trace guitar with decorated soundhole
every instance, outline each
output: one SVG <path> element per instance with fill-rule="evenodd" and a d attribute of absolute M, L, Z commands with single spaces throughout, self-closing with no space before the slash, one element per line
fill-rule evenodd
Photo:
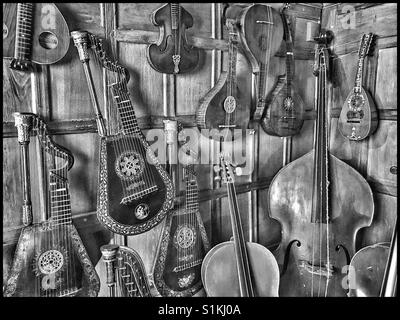
<path fill-rule="evenodd" d="M 138 125 L 128 89 L 129 74 L 128 70 L 113 59 L 109 58 L 103 48 L 102 40 L 85 31 L 75 31 L 71 33 L 84 68 L 93 106 L 96 112 L 98 131 L 101 136 L 97 214 L 99 221 L 113 232 L 124 235 L 133 235 L 145 232 L 156 226 L 165 217 L 172 205 L 174 189 L 170 178 L 151 149 Z M 118 111 L 118 132 L 114 134 L 107 134 L 98 104 L 94 85 L 89 66 L 89 48 L 93 49 L 94 60 L 103 68 L 106 83 L 113 101 Z"/>
<path fill-rule="evenodd" d="M 68 50 L 70 42 L 68 26 L 64 18 L 54 3 L 3 3 L 3 58 L 11 58 L 11 68 L 23 71 L 29 69 L 32 62 L 39 64 L 52 64 L 58 61 L 64 57 Z"/>
<path fill-rule="evenodd" d="M 363 80 L 364 66 L 365 58 L 369 53 L 374 37 L 372 33 L 362 34 L 358 56 L 358 66 L 355 79 L 355 83 L 353 88 L 346 98 L 341 111 L 338 123 L 338 128 L 341 134 L 350 140 L 357 141 L 363 140 L 370 135 L 376 130 L 378 123 L 378 117 L 375 104 L 369 92 L 362 86 Z"/>
<path fill-rule="evenodd" d="M 47 179 L 49 218 L 43 222 L 32 224 L 32 212 L 26 215 L 27 211 L 31 211 L 31 207 L 23 206 L 24 220 L 25 227 L 21 231 L 8 281 L 3 292 L 4 296 L 31 297 L 59 297 L 82 296 L 97 296 L 100 286 L 100 281 L 72 220 L 68 178 L 67 173 L 73 165 L 73 157 L 69 150 L 55 143 L 48 134 L 46 125 L 37 115 L 30 113 L 14 113 L 15 121 L 18 131 L 19 141 L 21 145 L 29 143 L 30 131 L 34 128 L 38 135 L 40 145 L 46 156 L 45 163 Z M 29 159 L 29 153 L 24 153 L 23 159 Z"/>

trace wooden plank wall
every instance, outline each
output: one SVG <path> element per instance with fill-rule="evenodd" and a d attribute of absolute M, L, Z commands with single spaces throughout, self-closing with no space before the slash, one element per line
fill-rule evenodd
<path fill-rule="evenodd" d="M 397 194 L 396 176 L 390 173 L 390 168 L 396 165 L 396 93 L 397 87 L 396 78 L 388 70 L 396 69 L 396 27 L 381 20 L 388 15 L 397 23 L 392 4 L 370 6 L 358 4 L 355 11 L 364 13 L 357 19 L 369 29 L 341 30 L 337 20 L 341 13 L 342 5 L 302 4 L 291 4 L 289 11 L 294 37 L 296 73 L 294 82 L 306 106 L 306 120 L 300 134 L 292 139 L 292 161 L 311 150 L 313 141 L 313 118 L 314 80 L 312 69 L 314 43 L 306 41 L 306 23 L 320 24 L 322 15 L 322 26 L 331 28 L 337 37 L 333 46 L 336 52 L 335 67 L 338 72 L 338 85 L 332 87 L 332 110 L 340 109 L 354 78 L 357 46 L 361 32 L 382 32 L 368 78 L 369 87 L 377 103 L 382 119 L 374 136 L 362 143 L 350 143 L 340 136 L 336 128 L 336 118 L 332 120 L 331 143 L 334 154 L 359 170 L 374 187 L 377 212 L 373 228 L 363 231 L 359 246 L 380 241 L 387 241 L 395 213 Z M 150 14 L 163 3 L 57 3 L 71 30 L 87 30 L 106 39 L 107 45 L 117 53 L 120 63 L 127 67 L 131 75 L 129 87 L 140 125 L 146 134 L 149 128 L 163 128 L 162 119 L 177 119 L 189 128 L 195 128 L 194 115 L 200 99 L 216 82 L 222 70 L 226 70 L 227 54 L 226 33 L 221 25 L 222 4 L 210 3 L 182 3 L 194 18 L 194 26 L 187 31 L 188 41 L 202 49 L 199 66 L 194 72 L 176 76 L 159 74 L 146 62 L 146 46 L 158 40 L 159 29 L 150 22 Z M 69 148 L 75 156 L 75 163 L 70 172 L 72 210 L 75 223 L 94 264 L 98 263 L 100 256 L 98 248 L 110 240 L 111 234 L 98 223 L 95 215 L 98 162 L 98 136 L 83 70 L 72 41 L 67 55 L 57 64 L 37 69 L 41 101 L 39 112 L 48 122 L 57 142 Z M 22 200 L 20 159 L 11 112 L 31 110 L 31 89 L 30 76 L 9 70 L 3 59 L 3 156 L 3 211 L 3 282 L 7 276 L 21 226 L 21 208 Z M 241 214 L 247 236 L 272 249 L 280 242 L 280 224 L 269 218 L 266 208 L 269 182 L 282 166 L 283 139 L 270 136 L 255 127 L 254 141 L 255 175 L 237 178 Z M 212 166 L 198 164 L 201 214 L 212 245 L 230 239 L 231 233 L 224 188 L 215 189 Z M 151 272 L 154 256 L 163 223 L 143 235 L 128 237 L 128 244 L 139 252 L 144 262 L 147 274 Z M 238 67 L 238 79 L 240 87 L 251 102 L 251 69 L 243 54 L 239 52 Z M 268 77 L 268 87 L 272 88 L 278 75 L 286 70 L 282 49 L 272 60 L 271 71 Z M 35 193 L 33 197 L 36 220 L 39 215 L 39 197 Z M 94 76 L 97 86 L 101 88 L 100 71 L 95 69 Z M 283 3 L 272 3 L 273 8 L 279 9 Z M 31 167 L 34 174 L 35 165 L 33 156 Z M 254 221 L 253 228 L 249 228 L 249 219 Z M 378 9 L 374 22 L 370 17 Z M 102 274 L 102 262 L 96 269 Z M 37 183 L 37 177 L 32 176 L 32 184 Z M 99 94 L 101 105 L 105 102 Z M 35 148 L 33 139 L 31 150 Z"/>
<path fill-rule="evenodd" d="M 379 242 L 389 241 L 397 214 L 397 3 L 341 3 L 339 4 L 323 4 L 321 27 L 332 30 L 334 34 L 333 49 L 334 57 L 332 69 L 334 78 L 332 82 L 331 91 L 330 107 L 332 111 L 331 136 L 331 152 L 360 172 L 368 181 L 373 191 L 375 204 L 375 212 L 372 226 L 361 231 L 357 240 L 357 248 Z M 342 105 L 354 83 L 356 73 L 359 42 L 363 33 L 370 32 L 376 35 L 376 44 L 372 55 L 367 58 L 364 85 L 372 95 L 378 110 L 379 123 L 376 132 L 368 138 L 360 142 L 349 141 L 340 134 L 337 128 L 338 119 Z"/>

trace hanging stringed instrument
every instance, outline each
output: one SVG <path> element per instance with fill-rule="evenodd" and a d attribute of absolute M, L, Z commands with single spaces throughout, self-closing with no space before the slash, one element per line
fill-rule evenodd
<path fill-rule="evenodd" d="M 348 278 L 349 288 L 348 297 L 372 297 L 395 296 L 397 293 L 397 218 L 394 228 L 391 243 L 379 243 L 368 246 L 361 249 L 353 256 L 349 268 L 349 273 Z"/>
<path fill-rule="evenodd" d="M 84 31 L 75 31 L 71 33 L 79 53 L 80 59 L 83 64 L 91 98 L 96 114 L 99 135 L 101 136 L 99 181 L 97 214 L 99 221 L 113 232 L 124 235 L 132 235 L 142 233 L 152 228 L 162 221 L 171 207 L 173 200 L 174 190 L 171 180 L 166 171 L 162 168 L 146 140 L 138 125 L 133 105 L 130 99 L 127 84 L 129 80 L 129 74 L 126 68 L 107 57 L 102 45 L 102 41 L 94 35 Z M 102 67 L 106 73 L 106 80 L 119 114 L 120 126 L 119 134 L 107 135 L 103 119 L 99 108 L 89 65 L 89 57 L 88 48 L 92 48 L 96 60 Z"/>
<path fill-rule="evenodd" d="M 271 93 L 266 98 L 265 91 L 265 79 L 263 78 L 265 75 L 262 67 L 260 71 L 260 82 L 258 102 L 261 105 L 256 107 L 256 119 L 258 116 L 257 110 L 264 109 L 260 122 L 261 126 L 266 133 L 271 135 L 283 137 L 292 136 L 299 133 L 302 127 L 304 120 L 304 104 L 296 89 L 292 84 L 293 80 L 294 68 L 293 45 L 290 28 L 290 23 L 288 17 L 285 12 L 290 5 L 285 5 L 281 13 L 284 30 L 284 38 L 286 45 L 286 74 L 279 76 L 277 81 Z M 264 102 L 266 107 L 262 106 Z"/>
<path fill-rule="evenodd" d="M 3 3 L 3 58 L 12 58 L 10 67 L 19 70 L 25 70 L 29 69 L 31 62 L 39 64 L 52 64 L 64 57 L 68 50 L 70 41 L 68 26 L 64 18 L 56 6 L 52 3 Z"/>
<path fill-rule="evenodd" d="M 209 251 L 203 261 L 201 272 L 203 283 L 208 296 L 214 297 L 225 296 L 256 297 L 254 296 L 267 297 L 273 297 L 278 296 L 279 278 L 279 267 L 273 255 L 268 249 L 261 245 L 253 242 L 245 242 L 239 209 L 230 162 L 222 154 L 221 159 L 221 171 L 222 179 L 226 184 L 228 192 L 229 208 L 233 234 L 233 241 L 229 241 L 218 244 Z"/>
<path fill-rule="evenodd" d="M 30 203 L 30 199 L 24 198 L 24 225 L 16 249 L 11 271 L 4 292 L 5 296 L 63 297 L 70 296 L 97 296 L 100 285 L 98 276 L 75 227 L 72 222 L 71 208 L 67 173 L 73 165 L 73 156 L 68 150 L 55 143 L 48 134 L 46 124 L 37 115 L 30 113 L 14 113 L 15 121 L 18 132 L 18 141 L 25 149 L 22 153 L 24 162 L 22 167 L 27 168 L 29 156 L 27 148 L 31 130 L 34 129 L 38 135 L 41 148 L 46 152 L 46 170 L 48 182 L 48 205 L 50 216 L 48 220 L 32 225 L 32 215 Z M 29 178 L 25 177 L 24 181 L 29 183 Z M 24 186 L 24 195 L 26 195 L 26 186 Z"/>
<path fill-rule="evenodd" d="M 187 164 L 183 167 L 183 176 L 185 183 L 185 199 L 183 203 L 178 205 L 172 213 L 166 219 L 163 231 L 161 235 L 156 257 L 154 269 L 154 284 L 156 288 L 161 296 L 180 296 L 178 297 L 193 296 L 203 288 L 201 278 L 201 265 L 204 257 L 209 249 L 209 244 L 206 232 L 200 215 L 198 197 L 198 192 L 197 175 L 194 169 L 193 163 L 197 161 L 197 155 L 185 146 L 181 147 L 189 153 L 189 158 L 192 162 Z"/>
<path fill-rule="evenodd" d="M 193 27 L 193 18 L 190 13 L 183 8 L 179 3 L 167 3 L 155 11 L 151 16 L 152 23 L 160 28 L 160 34 L 159 39 L 156 44 L 149 45 L 147 49 L 147 59 L 152 68 L 161 73 L 174 74 L 190 72 L 195 69 L 199 61 L 199 50 L 187 43 L 186 34 L 186 29 Z"/>
<path fill-rule="evenodd" d="M 202 129 L 208 129 L 211 131 L 216 131 L 215 134 L 211 133 L 211 138 L 215 140 L 219 141 L 221 137 L 226 137 L 236 129 L 246 130 L 249 122 L 248 102 L 243 98 L 237 85 L 236 64 L 237 60 L 238 38 L 237 24 L 235 19 L 227 18 L 226 25 L 229 33 L 228 72 L 222 72 L 215 86 L 203 97 L 199 106 L 196 112 L 196 122 L 199 129 L 205 134 Z M 207 134 L 210 132 L 206 130 Z"/>
<path fill-rule="evenodd" d="M 365 58 L 369 53 L 374 36 L 372 33 L 362 35 L 358 56 L 358 65 L 354 87 L 346 98 L 341 111 L 338 123 L 338 129 L 343 136 L 351 140 L 358 141 L 362 140 L 369 136 L 376 130 L 378 123 L 378 118 L 375 104 L 369 92 L 362 85 L 363 81 L 364 65 Z"/>
<path fill-rule="evenodd" d="M 131 248 L 114 244 L 107 244 L 100 248 L 103 260 L 106 266 L 106 283 L 109 289 L 109 297 L 151 297 L 150 287 L 148 283 L 147 278 L 142 260 L 137 252 Z"/>
<path fill-rule="evenodd" d="M 256 89 L 257 102 L 256 103 L 256 108 L 252 116 L 252 120 L 256 121 L 260 121 L 266 107 L 267 87 L 267 75 L 269 74 L 271 59 L 277 52 L 281 45 L 284 32 L 282 19 L 280 15 L 276 10 L 269 6 L 261 4 L 254 4 L 243 9 L 237 5 L 232 6 L 226 10 L 230 10 L 232 15 L 236 16 L 240 26 L 239 30 L 240 40 L 246 56 L 249 61 L 252 68 L 252 72 L 256 75 L 257 84 Z"/>
<path fill-rule="evenodd" d="M 327 107 L 327 90 L 329 71 L 329 56 L 328 45 L 332 38 L 331 31 L 322 32 L 316 39 L 314 74 L 316 78 L 316 106 L 317 116 L 314 134 L 314 145 L 312 151 L 283 167 L 276 175 L 270 185 L 268 197 L 268 209 L 270 217 L 279 221 L 282 229 L 281 243 L 275 253 L 278 263 L 282 266 L 279 292 L 280 296 L 347 296 L 347 288 L 343 285 L 351 258 L 355 252 L 355 241 L 357 233 L 360 229 L 371 225 L 374 211 L 374 204 L 372 191 L 365 179 L 354 169 L 330 153 L 329 148 L 329 113 Z"/>

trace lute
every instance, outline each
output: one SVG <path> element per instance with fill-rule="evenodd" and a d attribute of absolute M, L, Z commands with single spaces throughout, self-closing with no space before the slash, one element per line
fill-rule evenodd
<path fill-rule="evenodd" d="M 102 41 L 94 35 L 83 31 L 75 31 L 71 33 L 83 64 L 91 98 L 96 114 L 99 133 L 101 137 L 99 181 L 97 214 L 99 221 L 113 232 L 124 235 L 132 235 L 142 233 L 156 226 L 166 215 L 172 205 L 174 190 L 171 180 L 151 149 L 139 127 L 137 121 L 127 86 L 129 79 L 129 72 L 122 66 L 108 57 L 103 48 Z M 119 133 L 112 135 L 107 135 L 103 119 L 99 108 L 89 65 L 89 55 L 88 48 L 92 48 L 95 60 L 101 65 L 106 74 L 106 79 L 109 90 L 119 114 L 120 126 Z"/>
<path fill-rule="evenodd" d="M 370 135 L 376 130 L 378 123 L 377 110 L 374 102 L 369 92 L 363 87 L 363 78 L 365 58 L 369 53 L 374 36 L 372 33 L 362 35 L 358 56 L 358 64 L 354 87 L 353 88 L 346 98 L 340 113 L 338 124 L 338 129 L 343 136 L 354 141 L 359 141 L 364 139 Z"/>
<path fill-rule="evenodd" d="M 3 58 L 12 58 L 10 67 L 19 70 L 25 70 L 29 69 L 31 62 L 39 64 L 52 64 L 64 57 L 68 50 L 70 41 L 68 26 L 64 18 L 54 3 L 3 3 Z"/>
<path fill-rule="evenodd" d="M 249 122 L 249 109 L 248 102 L 245 101 L 237 85 L 236 65 L 237 61 L 238 41 L 238 36 L 237 23 L 236 19 L 227 18 L 226 21 L 226 26 L 229 33 L 228 72 L 222 72 L 216 84 L 201 100 L 201 102 L 196 112 L 196 124 L 203 134 L 207 134 L 213 139 L 218 141 L 222 138 L 226 138 L 230 134 L 234 134 L 235 129 L 245 130 Z"/>
<path fill-rule="evenodd" d="M 73 156 L 68 150 L 54 142 L 48 134 L 47 127 L 43 120 L 31 113 L 14 113 L 15 121 L 18 132 L 18 140 L 21 146 L 29 144 L 29 136 L 32 129 L 37 132 L 41 148 L 46 152 L 46 168 L 48 187 L 48 208 L 50 216 L 48 220 L 38 223 L 32 224 L 32 215 L 30 205 L 30 199 L 26 198 L 28 204 L 24 208 L 24 227 L 21 232 L 8 281 L 4 291 L 5 296 L 65 297 L 70 296 L 97 296 L 100 286 L 99 278 L 76 229 L 72 222 L 71 208 L 67 173 L 73 165 Z M 26 149 L 23 153 L 23 167 L 27 166 L 28 152 Z M 24 179 L 29 183 L 29 178 Z"/>

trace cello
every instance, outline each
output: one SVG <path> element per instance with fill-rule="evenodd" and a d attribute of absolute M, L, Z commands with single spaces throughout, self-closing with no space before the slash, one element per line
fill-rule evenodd
<path fill-rule="evenodd" d="M 360 229 L 371 225 L 374 211 L 373 194 L 366 180 L 354 169 L 330 153 L 329 148 L 327 97 L 327 84 L 329 72 L 329 56 L 328 45 L 334 35 L 329 31 L 325 31 L 316 38 L 314 73 L 316 77 L 316 102 L 317 116 L 315 129 L 313 150 L 282 168 L 273 179 L 270 186 L 268 208 L 270 217 L 279 221 L 282 228 L 281 242 L 275 253 L 275 257 L 282 266 L 279 292 L 280 296 L 346 296 L 347 289 L 344 283 L 347 278 L 348 265 L 355 252 L 355 241 L 357 233 Z"/>
<path fill-rule="evenodd" d="M 279 277 L 279 270 L 278 265 L 272 253 L 266 248 L 259 244 L 251 242 L 245 242 L 233 178 L 233 174 L 230 167 L 230 163 L 226 160 L 224 156 L 221 156 L 221 173 L 223 181 L 227 184 L 230 214 L 233 234 L 233 241 L 229 241 L 218 244 L 209 251 L 202 262 L 201 274 L 204 287 L 208 296 L 216 297 L 221 296 L 229 296 L 252 297 L 258 296 L 265 297 L 274 297 L 278 296 Z"/>

